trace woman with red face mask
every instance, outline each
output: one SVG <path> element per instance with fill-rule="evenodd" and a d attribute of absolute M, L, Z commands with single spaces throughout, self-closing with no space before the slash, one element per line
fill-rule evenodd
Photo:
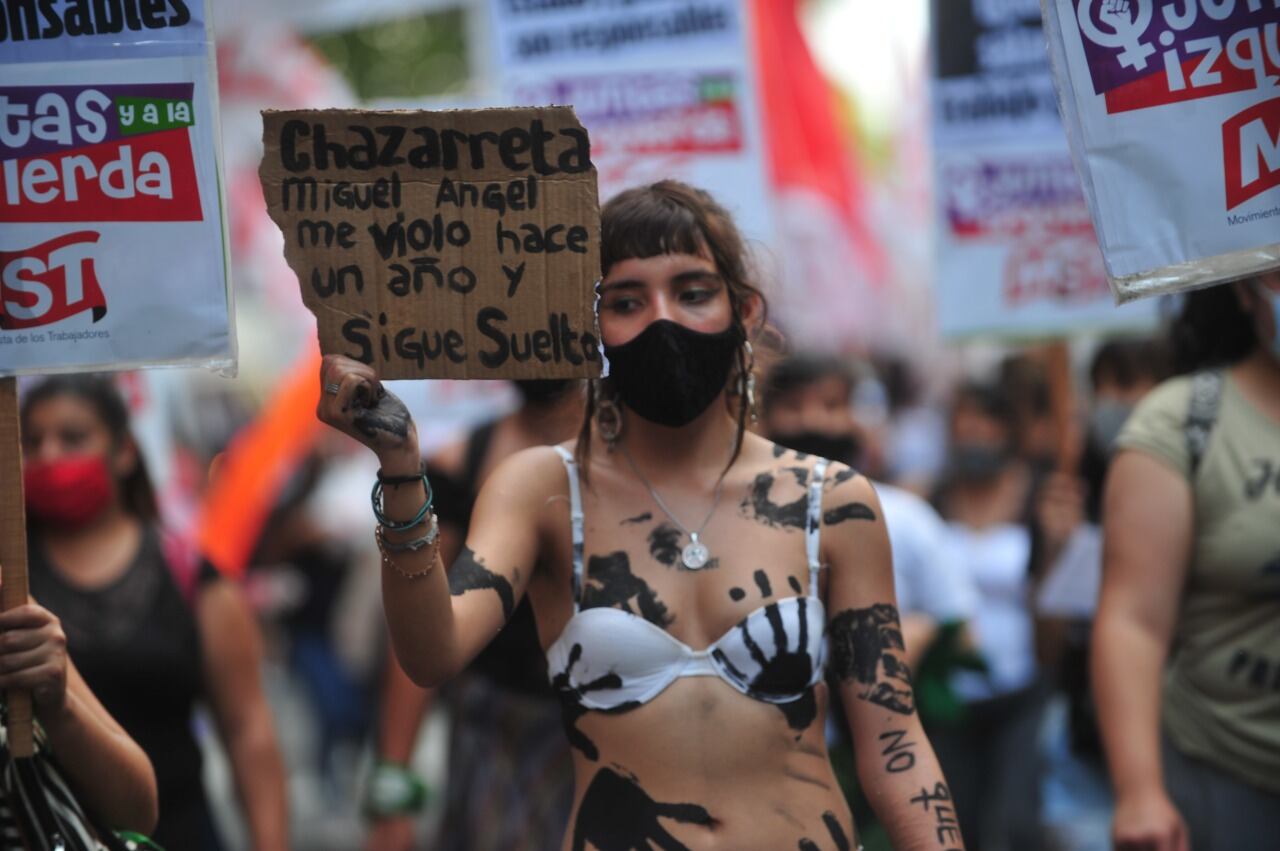
<path fill-rule="evenodd" d="M 436 685 L 455 675 L 490 641 L 523 598 L 529 598 L 574 759 L 575 793 L 564 849 L 853 849 L 857 834 L 827 757 L 824 735 L 828 664 L 842 688 L 864 787 L 898 849 L 963 848 L 951 797 L 915 711 L 894 595 L 889 547 L 878 501 L 870 484 L 844 465 L 785 449 L 746 431 L 752 388 L 750 339 L 764 322 L 765 302 L 750 276 L 742 241 L 727 213 L 701 191 L 670 181 L 623 192 L 601 212 L 600 332 L 612 372 L 594 388 L 580 438 L 574 443 L 517 452 L 489 473 L 475 503 L 464 549 L 447 573 L 439 560 L 428 475 L 420 466 L 416 429 L 402 403 L 383 389 L 371 367 L 333 355 L 322 364 L 320 418 L 373 449 L 382 464 L 373 508 L 383 557 L 383 601 L 394 648 L 405 672 L 421 685 Z"/>
<path fill-rule="evenodd" d="M 153 836 L 166 849 L 215 849 L 220 847 L 202 785 L 200 752 L 191 728 L 195 702 L 207 699 L 231 761 L 254 849 L 280 851 L 287 847 L 283 767 L 276 747 L 270 711 L 260 685 L 260 649 L 257 625 L 237 590 L 208 566 L 186 558 L 159 529 L 155 499 L 143 461 L 129 432 L 127 408 L 113 384 L 106 377 L 79 375 L 48 378 L 25 395 L 21 411 L 32 595 L 61 619 L 70 655 L 95 694 L 151 757 L 159 786 L 160 819 Z"/>

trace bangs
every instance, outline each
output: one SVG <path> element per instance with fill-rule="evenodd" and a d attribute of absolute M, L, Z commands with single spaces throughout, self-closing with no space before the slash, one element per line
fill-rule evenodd
<path fill-rule="evenodd" d="M 607 272 L 615 263 L 630 259 L 641 259 L 668 254 L 684 254 L 711 257 L 705 231 L 697 213 L 670 197 L 666 197 L 646 187 L 624 191 L 606 204 L 601 214 L 601 260 L 602 274 Z"/>

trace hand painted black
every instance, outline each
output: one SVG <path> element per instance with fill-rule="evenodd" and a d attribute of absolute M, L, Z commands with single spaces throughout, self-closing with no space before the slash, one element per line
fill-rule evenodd
<path fill-rule="evenodd" d="M 673 836 L 662 824 L 660 819 L 706 827 L 713 825 L 713 820 L 706 808 L 690 803 L 663 803 L 655 801 L 641 787 L 636 778 L 605 767 L 596 774 L 585 793 L 574 826 L 573 851 L 585 851 L 589 847 L 598 851 L 642 851 L 653 848 L 659 851 L 688 851 L 687 847 Z"/>
<path fill-rule="evenodd" d="M 768 598 L 772 596 L 772 589 L 767 575 L 763 569 L 754 571 L 753 578 L 760 592 L 762 598 Z"/>
<path fill-rule="evenodd" d="M 742 589 L 738 587 L 733 587 L 729 589 L 728 594 L 733 601 L 738 602 L 745 598 L 746 592 Z"/>
<path fill-rule="evenodd" d="M 622 520 L 620 525 L 636 525 L 646 523 L 652 521 L 653 517 L 652 512 L 644 512 L 644 513 Z"/>
<path fill-rule="evenodd" d="M 617 551 L 605 556 L 590 556 L 587 566 L 587 584 L 583 596 L 582 608 L 617 607 L 632 614 L 636 614 L 664 629 L 674 622 L 674 618 L 645 581 L 631 572 L 629 558 L 625 551 Z M 633 611 L 630 601 L 634 598 L 639 612 Z"/>
<path fill-rule="evenodd" d="M 792 590 L 798 595 L 803 595 L 804 593 L 803 587 L 799 580 L 794 576 L 788 575 L 788 583 Z"/>
<path fill-rule="evenodd" d="M 407 408 L 397 396 L 380 389 L 377 393 L 376 399 L 370 400 L 370 392 L 366 385 L 361 385 L 356 388 L 354 402 L 360 406 L 353 416 L 352 423 L 360 433 L 372 440 L 377 440 L 381 431 L 398 438 L 397 442 L 405 440 L 412 420 Z"/>
<path fill-rule="evenodd" d="M 510 583 L 504 576 L 488 571 L 481 559 L 468 547 L 464 547 L 448 573 L 448 582 L 451 595 L 459 596 L 471 590 L 490 589 L 497 593 L 501 601 L 504 621 L 510 618 L 515 606 L 514 592 Z"/>
<path fill-rule="evenodd" d="M 904 715 L 914 713 L 914 701 L 909 668 L 903 658 L 905 652 L 897 608 L 889 604 L 877 604 L 867 608 L 844 610 L 831 619 L 829 631 L 832 656 L 832 667 L 838 678 L 844 681 L 856 681 L 866 687 L 858 697 Z"/>

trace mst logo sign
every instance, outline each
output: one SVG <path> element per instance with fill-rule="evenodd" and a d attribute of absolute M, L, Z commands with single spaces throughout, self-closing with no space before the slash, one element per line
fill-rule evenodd
<path fill-rule="evenodd" d="M 1256 105 L 1234 116 L 1223 125 L 1223 135 L 1227 206 L 1229 210 L 1267 191 L 1280 185 L 1280 98 L 1275 98 Z"/>
<path fill-rule="evenodd" d="M 27 249 L 0 252 L 0 330 L 14 330 L 50 324 L 90 310 L 95 323 L 107 313 L 106 300 L 95 274 L 93 252 L 101 234 L 91 231 L 79 231 L 66 234 Z"/>

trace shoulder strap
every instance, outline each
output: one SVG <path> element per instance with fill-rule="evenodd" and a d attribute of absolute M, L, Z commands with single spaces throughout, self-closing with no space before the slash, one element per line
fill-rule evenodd
<path fill-rule="evenodd" d="M 560 456 L 565 466 L 569 485 L 570 499 L 573 565 L 572 583 L 573 603 L 575 614 L 578 610 L 581 596 L 583 579 L 584 540 L 583 524 L 584 520 L 581 501 L 580 485 L 576 461 L 570 451 L 558 445 L 553 447 Z"/>
<path fill-rule="evenodd" d="M 821 566 L 820 557 L 820 528 L 822 520 L 822 504 L 823 486 L 826 469 L 829 461 L 820 457 L 814 466 L 809 488 L 807 512 L 807 520 L 805 532 L 806 540 L 806 552 L 809 570 L 809 594 L 814 597 L 818 596 L 818 577 Z"/>
<path fill-rule="evenodd" d="M 1190 477 L 1194 478 L 1206 452 L 1213 427 L 1217 418 L 1222 396 L 1224 378 L 1221 371 L 1214 370 L 1196 373 L 1191 380 L 1191 393 L 1184 428 L 1184 433 L 1189 460 Z"/>

